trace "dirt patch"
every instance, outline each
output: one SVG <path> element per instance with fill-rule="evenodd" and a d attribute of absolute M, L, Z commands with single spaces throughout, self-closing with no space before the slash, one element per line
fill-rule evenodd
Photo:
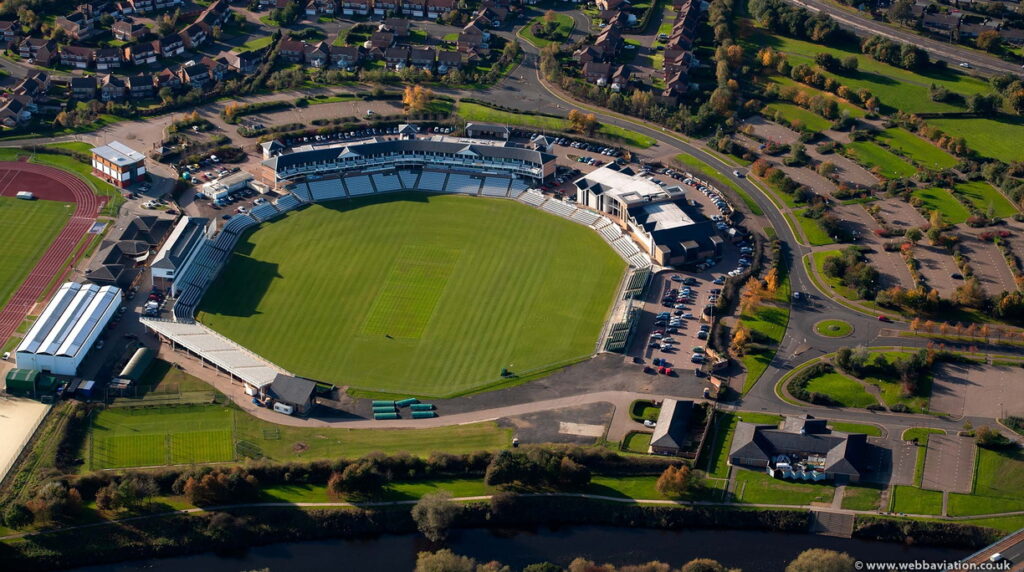
<path fill-rule="evenodd" d="M 4 478 L 50 407 L 34 400 L 15 398 L 0 398 L 0 434 L 5 435 L 0 444 L 0 479 Z"/>
<path fill-rule="evenodd" d="M 296 442 L 292 447 L 293 453 L 302 453 L 308 450 L 309 446 L 305 443 L 301 442 Z"/>

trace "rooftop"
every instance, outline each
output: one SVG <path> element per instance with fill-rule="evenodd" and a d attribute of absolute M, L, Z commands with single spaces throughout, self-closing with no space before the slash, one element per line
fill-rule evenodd
<path fill-rule="evenodd" d="M 143 154 L 130 148 L 120 142 L 114 141 L 109 144 L 93 148 L 92 153 L 110 162 L 120 166 L 128 165 L 143 161 L 145 158 Z"/>
<path fill-rule="evenodd" d="M 17 348 L 17 353 L 28 353 L 74 357 L 83 351 L 89 350 L 84 345 L 90 334 L 97 329 L 105 326 L 101 319 L 105 311 L 113 304 L 119 304 L 121 300 L 121 290 L 115 287 L 67 282 L 61 286 Z"/>
<path fill-rule="evenodd" d="M 157 268 L 173 270 L 178 268 L 192 250 L 195 244 L 203 238 L 208 219 L 193 217 L 183 217 L 175 227 L 171 234 L 158 253 L 151 266 Z"/>

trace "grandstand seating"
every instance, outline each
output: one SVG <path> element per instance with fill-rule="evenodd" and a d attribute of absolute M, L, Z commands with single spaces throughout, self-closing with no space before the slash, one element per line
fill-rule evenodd
<path fill-rule="evenodd" d="M 602 217 L 594 212 L 583 209 L 577 209 L 571 216 L 572 219 L 580 222 L 583 224 L 590 226 L 594 225 Z"/>
<path fill-rule="evenodd" d="M 352 175 L 344 178 L 344 182 L 350 196 L 358 196 L 374 193 L 374 188 L 368 175 Z"/>
<path fill-rule="evenodd" d="M 509 196 L 513 197 L 517 196 L 528 189 L 529 187 L 527 183 L 521 179 L 511 179 Z"/>
<path fill-rule="evenodd" d="M 302 204 L 301 198 L 293 194 L 289 194 L 283 196 L 278 199 L 274 203 L 281 212 L 286 212 L 298 207 Z"/>
<path fill-rule="evenodd" d="M 647 256 L 641 253 L 629 257 L 627 260 L 628 263 L 635 267 L 640 268 L 646 268 L 651 266 L 651 262 Z"/>
<path fill-rule="evenodd" d="M 373 182 L 378 192 L 390 192 L 402 190 L 402 183 L 398 176 L 393 172 L 387 172 L 385 173 L 377 173 L 372 175 Z"/>
<path fill-rule="evenodd" d="M 308 184 L 312 200 L 319 201 L 337 199 L 346 197 L 345 189 L 338 178 L 332 178 L 323 180 L 311 181 Z"/>
<path fill-rule="evenodd" d="M 238 235 L 248 228 L 258 224 L 254 219 L 246 215 L 234 215 L 227 223 L 222 230 L 222 233 L 228 233 Z"/>
<path fill-rule="evenodd" d="M 492 177 L 488 176 L 484 180 L 483 186 L 480 195 L 496 197 L 508 197 L 510 179 L 500 177 Z"/>
<path fill-rule="evenodd" d="M 628 259 L 633 256 L 640 253 L 639 249 L 633 241 L 627 236 L 623 236 L 610 243 L 614 250 L 620 254 L 624 259 Z"/>
<path fill-rule="evenodd" d="M 595 229 L 599 230 L 607 226 L 612 224 L 611 220 L 606 217 L 602 216 L 592 225 Z"/>
<path fill-rule="evenodd" d="M 542 193 L 534 190 L 528 190 L 518 197 L 519 200 L 527 204 L 534 206 L 538 206 L 542 205 L 546 198 Z"/>
<path fill-rule="evenodd" d="M 399 170 L 398 175 L 404 189 L 413 190 L 418 188 L 419 172 L 406 170 Z"/>
<path fill-rule="evenodd" d="M 297 196 L 304 201 L 309 202 L 313 201 L 313 198 L 310 192 L 308 185 L 304 182 L 300 182 L 292 186 L 290 190 Z"/>
<path fill-rule="evenodd" d="M 574 206 L 557 199 L 550 199 L 542 205 L 542 209 L 563 217 L 570 217 L 578 209 Z"/>
<path fill-rule="evenodd" d="M 440 192 L 444 191 L 447 178 L 447 173 L 442 172 L 430 171 L 425 171 L 421 172 L 418 185 L 421 190 Z"/>
<path fill-rule="evenodd" d="M 619 238 L 622 234 L 620 229 L 615 225 L 607 225 L 598 229 L 598 233 L 604 238 L 608 241 L 611 242 Z"/>
<path fill-rule="evenodd" d="M 468 175 L 456 173 L 449 174 L 445 191 L 451 193 L 455 193 L 475 195 L 479 194 L 481 185 L 481 180 L 477 178 Z"/>
<path fill-rule="evenodd" d="M 272 203 L 267 202 L 254 207 L 251 212 L 251 216 L 262 222 L 262 221 L 266 221 L 281 215 L 282 214 Z"/>

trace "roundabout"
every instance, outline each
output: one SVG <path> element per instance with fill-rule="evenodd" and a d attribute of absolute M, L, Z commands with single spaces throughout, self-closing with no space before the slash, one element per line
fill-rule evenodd
<path fill-rule="evenodd" d="M 818 321 L 814 326 L 815 333 L 823 337 L 838 338 L 846 337 L 852 334 L 854 330 L 853 325 L 843 320 L 833 319 Z"/>

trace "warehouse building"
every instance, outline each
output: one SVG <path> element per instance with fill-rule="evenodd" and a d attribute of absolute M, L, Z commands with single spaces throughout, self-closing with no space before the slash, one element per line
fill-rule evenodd
<path fill-rule="evenodd" d="M 33 325 L 15 352 L 17 368 L 30 369 L 61 375 L 77 376 L 79 366 L 110 320 L 114 316 L 122 302 L 121 290 L 113 286 L 104 286 L 68 282 L 61 287 Z"/>
<path fill-rule="evenodd" d="M 92 149 L 92 160 L 93 174 L 119 187 L 123 188 L 145 180 L 146 171 L 144 154 L 134 150 L 119 142 L 115 141 Z"/>

